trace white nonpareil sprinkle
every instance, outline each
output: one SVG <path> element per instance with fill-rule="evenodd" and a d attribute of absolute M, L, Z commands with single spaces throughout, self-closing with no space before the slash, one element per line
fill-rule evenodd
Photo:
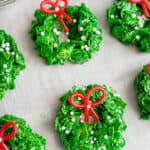
<path fill-rule="evenodd" d="M 132 18 L 136 18 L 136 14 L 132 14 Z"/>
<path fill-rule="evenodd" d="M 69 130 L 66 130 L 65 133 L 68 134 L 69 134 Z"/>
<path fill-rule="evenodd" d="M 87 108 L 91 108 L 91 105 L 89 104 L 88 103 Z"/>
<path fill-rule="evenodd" d="M 5 48 L 7 52 L 8 51 L 10 50 L 10 47 L 7 47 Z"/>
<path fill-rule="evenodd" d="M 136 35 L 136 39 L 139 40 L 140 38 L 140 36 L 138 35 Z"/>
<path fill-rule="evenodd" d="M 54 32 L 57 34 L 55 35 L 60 35 L 60 32 L 58 31 Z"/>
<path fill-rule="evenodd" d="M 91 144 L 94 144 L 94 142 L 95 141 L 91 140 Z"/>
<path fill-rule="evenodd" d="M 57 43 L 54 43 L 54 46 L 55 48 L 58 47 Z"/>
<path fill-rule="evenodd" d="M 3 141 L 1 137 L 0 138 L 0 142 L 2 142 Z"/>
<path fill-rule="evenodd" d="M 6 44 L 4 42 L 2 45 L 2 48 L 5 48 L 6 46 Z"/>
<path fill-rule="evenodd" d="M 85 45 L 84 47 L 87 51 L 89 49 L 88 45 Z"/>
<path fill-rule="evenodd" d="M 7 41 L 6 46 L 9 47 L 10 45 L 9 41 L 8 43 Z"/>
<path fill-rule="evenodd" d="M 56 33 L 57 31 L 56 27 L 55 29 L 54 27 L 53 32 Z"/>
<path fill-rule="evenodd" d="M 93 30 L 95 32 L 98 30 L 94 27 Z"/>
<path fill-rule="evenodd" d="M 75 19 L 73 19 L 73 22 L 76 23 L 78 21 Z"/>
<path fill-rule="evenodd" d="M 105 134 L 104 139 L 108 139 L 108 135 L 106 135 Z"/>
<path fill-rule="evenodd" d="M 73 115 L 75 113 L 72 111 L 71 110 L 70 115 Z"/>
<path fill-rule="evenodd" d="M 137 26 L 133 29 L 138 30 L 139 28 Z"/>
<path fill-rule="evenodd" d="M 85 90 L 87 88 L 83 87 L 82 90 Z"/>
<path fill-rule="evenodd" d="M 72 122 L 75 122 L 75 118 L 72 118 Z"/>
<path fill-rule="evenodd" d="M 82 31 L 85 29 L 82 27 L 80 27 L 79 30 Z"/>
<path fill-rule="evenodd" d="M 94 131 L 91 131 L 92 136 L 94 133 Z"/>
<path fill-rule="evenodd" d="M 11 55 L 15 55 L 14 51 L 13 53 L 12 51 Z"/>
<path fill-rule="evenodd" d="M 120 124 L 122 121 L 122 119 L 119 119 Z"/>
<path fill-rule="evenodd" d="M 97 34 L 99 35 L 101 32 L 97 30 L 96 33 Z"/>
<path fill-rule="evenodd" d="M 43 36 L 46 34 L 43 32 L 40 33 L 42 37 Z"/>
<path fill-rule="evenodd" d="M 1 53 L 3 50 L 3 48 L 0 48 Z"/>
<path fill-rule="evenodd" d="M 107 119 L 110 119 L 112 117 L 108 116 L 107 115 Z"/>
<path fill-rule="evenodd" d="M 59 7 L 56 7 L 55 10 L 57 13 L 59 11 Z"/>
<path fill-rule="evenodd" d="M 84 46 L 81 46 L 81 49 L 84 49 Z"/>
<path fill-rule="evenodd" d="M 23 73 L 23 71 L 20 71 L 19 74 L 22 75 Z"/>
<path fill-rule="evenodd" d="M 62 130 L 65 130 L 67 128 L 64 126 L 63 125 Z"/>
<path fill-rule="evenodd" d="M 94 27 L 93 30 L 95 33 L 99 35 L 101 32 Z"/>
<path fill-rule="evenodd" d="M 81 40 L 85 40 L 87 38 L 85 36 L 81 36 Z"/>
<path fill-rule="evenodd" d="M 4 63 L 3 68 L 7 68 L 7 64 L 5 64 Z"/>
<path fill-rule="evenodd" d="M 94 142 L 95 141 L 98 139 L 94 138 Z"/>
<path fill-rule="evenodd" d="M 80 96 L 79 98 L 78 96 L 78 100 L 81 100 Z"/>
<path fill-rule="evenodd" d="M 112 18 L 116 17 L 112 14 L 111 17 Z"/>

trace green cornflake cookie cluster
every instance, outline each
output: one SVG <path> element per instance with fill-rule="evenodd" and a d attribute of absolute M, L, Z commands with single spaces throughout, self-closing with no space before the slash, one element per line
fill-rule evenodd
<path fill-rule="evenodd" d="M 132 44 L 136 45 L 139 49 L 140 51 L 145 52 L 150 52 L 150 19 L 145 17 L 142 9 L 139 5 L 128 2 L 128 0 L 116 0 L 114 4 L 108 9 L 107 14 L 107 18 L 110 25 L 111 34 L 120 40 L 123 44 L 127 45 Z"/>
<path fill-rule="evenodd" d="M 3 30 L 0 30 L 0 99 L 1 101 L 4 96 L 6 91 L 10 89 L 14 89 L 15 87 L 15 80 L 18 75 L 19 75 L 20 71 L 24 69 L 25 67 L 24 59 L 23 55 L 19 51 L 15 42 L 14 39 Z"/>
<path fill-rule="evenodd" d="M 137 94 L 137 100 L 140 113 L 140 117 L 143 119 L 150 120 L 150 76 L 147 72 L 147 65 L 145 65 L 141 71 L 137 76 L 134 82 L 134 88 Z"/>
<path fill-rule="evenodd" d="M 57 64 L 62 65 L 69 61 L 73 63 L 82 64 L 87 61 L 92 57 L 92 53 L 93 53 L 99 50 L 101 41 L 102 41 L 102 32 L 100 27 L 99 26 L 98 20 L 94 15 L 85 5 L 86 4 L 81 4 L 81 6 L 70 6 L 65 10 L 68 15 L 74 20 L 71 24 L 64 20 L 70 31 L 68 31 L 70 32 L 65 34 L 62 27 L 59 22 L 56 16 L 52 14 L 47 15 L 43 14 L 40 10 L 36 10 L 35 15 L 34 15 L 36 19 L 33 21 L 31 26 L 30 33 L 32 38 L 35 42 L 35 49 L 36 53 L 45 59 L 47 64 L 49 65 L 53 65 Z M 62 40 L 63 35 L 67 37 L 65 41 Z"/>
<path fill-rule="evenodd" d="M 55 129 L 58 133 L 60 138 L 61 143 L 65 146 L 65 150 L 120 150 L 124 145 L 125 147 L 125 140 L 122 135 L 123 133 L 126 129 L 126 125 L 123 118 L 124 110 L 126 105 L 123 101 L 116 93 L 113 89 L 104 85 L 102 86 L 103 88 L 106 92 L 106 98 L 103 104 L 102 104 L 98 106 L 94 107 L 95 112 L 97 113 L 100 119 L 100 121 L 93 124 L 83 122 L 83 109 L 81 109 L 75 108 L 68 103 L 68 99 L 71 93 L 75 92 L 79 92 L 83 94 L 87 94 L 87 92 L 94 86 L 98 86 L 96 85 L 89 85 L 81 89 L 75 86 L 63 96 L 60 98 L 61 104 L 59 110 L 56 117 L 55 124 Z M 90 100 L 94 102 L 98 100 L 101 96 L 99 91 L 95 91 L 91 96 Z M 75 98 L 76 103 L 82 103 L 83 101 L 79 98 Z"/>
<path fill-rule="evenodd" d="M 15 137 L 9 141 L 7 141 L 6 145 L 12 150 L 46 150 L 46 140 L 41 136 L 37 134 L 32 132 L 32 130 L 29 125 L 28 125 L 24 119 L 18 118 L 12 115 L 5 115 L 1 117 L 0 118 L 0 127 L 5 123 L 11 121 L 16 123 L 17 125 L 17 129 L 18 127 L 17 133 Z M 10 130 L 6 132 L 8 133 L 9 135 Z"/>

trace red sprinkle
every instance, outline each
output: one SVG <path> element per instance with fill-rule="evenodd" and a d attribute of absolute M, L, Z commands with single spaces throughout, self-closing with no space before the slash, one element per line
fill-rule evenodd
<path fill-rule="evenodd" d="M 64 29 L 65 32 L 69 32 L 69 30 L 67 26 L 63 20 L 62 17 L 64 16 L 65 19 L 70 23 L 72 23 L 72 18 L 67 14 L 66 14 L 65 10 L 68 6 L 68 0 L 59 0 L 53 1 L 55 0 L 43 0 L 40 5 L 40 7 L 41 11 L 45 14 L 52 14 L 56 15 L 56 16 L 58 19 L 60 23 Z M 46 6 L 51 6 L 49 7 L 53 9 L 46 8 Z M 60 5 L 63 4 L 63 6 Z"/>
<path fill-rule="evenodd" d="M 17 125 L 13 122 L 7 122 L 1 127 L 0 132 L 0 150 L 9 150 L 9 149 L 5 143 L 6 142 L 12 139 L 16 136 L 17 130 Z M 9 127 L 12 127 L 12 132 L 10 134 L 6 135 L 5 134 L 7 130 Z"/>
<path fill-rule="evenodd" d="M 84 122 L 89 122 L 89 114 L 91 114 L 91 115 L 95 121 L 98 121 L 99 119 L 98 115 L 95 113 L 97 112 L 95 112 L 93 107 L 97 106 L 103 103 L 106 97 L 106 93 L 104 89 L 103 88 L 99 86 L 96 86 L 92 88 L 88 91 L 87 95 L 84 95 L 78 92 L 72 93 L 69 98 L 68 100 L 70 104 L 71 105 L 76 108 L 80 108 L 84 109 Z M 94 102 L 90 101 L 90 98 L 93 92 L 97 91 L 96 90 L 100 91 L 102 94 L 101 98 L 96 102 Z M 84 102 L 83 104 L 79 104 L 75 102 L 74 101 L 75 96 L 77 98 L 81 98 Z"/>
<path fill-rule="evenodd" d="M 150 17 L 150 4 L 148 0 L 128 0 L 129 2 L 139 4 L 142 8 L 144 12 L 144 14 L 146 17 Z"/>

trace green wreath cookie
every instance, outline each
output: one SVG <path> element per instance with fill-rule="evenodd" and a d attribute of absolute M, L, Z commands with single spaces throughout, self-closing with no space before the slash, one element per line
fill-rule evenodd
<path fill-rule="evenodd" d="M 0 118 L 0 149 L 5 150 L 46 150 L 46 140 L 41 136 L 36 133 L 33 133 L 31 128 L 30 127 L 26 122 L 24 119 L 18 118 L 12 115 L 5 115 L 1 117 Z"/>
<path fill-rule="evenodd" d="M 140 113 L 140 117 L 143 119 L 150 120 L 150 65 L 148 64 L 147 66 L 146 64 L 137 76 L 134 82 L 134 87 L 137 94 L 137 98 L 138 106 Z"/>
<path fill-rule="evenodd" d="M 120 150 L 125 144 L 125 140 L 122 135 L 126 128 L 126 125 L 124 121 L 123 116 L 124 110 L 126 105 L 119 96 L 117 96 L 115 91 L 111 88 L 106 86 L 101 87 L 97 85 L 89 85 L 83 88 L 78 88 L 75 86 L 63 96 L 60 98 L 61 104 L 59 110 L 56 117 L 55 124 L 55 128 L 58 133 L 61 142 L 64 146 L 66 150 Z"/>
<path fill-rule="evenodd" d="M 149 2 L 146 0 L 144 0 L 145 2 L 142 0 L 115 0 L 115 3 L 108 9 L 107 14 L 107 18 L 110 25 L 111 34 L 115 37 L 119 39 L 123 44 L 127 45 L 132 44 L 136 45 L 139 49 L 140 51 L 145 52 L 150 52 L 150 19 L 147 17 L 150 17 L 150 6 L 148 9 Z M 143 7 L 144 5 L 145 9 L 143 11 Z"/>
<path fill-rule="evenodd" d="M 15 87 L 15 80 L 18 75 L 19 75 L 20 71 L 21 71 L 25 68 L 24 59 L 23 55 L 19 51 L 15 42 L 14 39 L 3 30 L 0 30 L 0 99 L 1 101 L 4 96 L 6 91 L 10 89 L 14 89 Z"/>
<path fill-rule="evenodd" d="M 47 12 L 44 12 L 40 10 L 36 10 L 34 15 L 35 19 L 32 23 L 30 31 L 31 36 L 35 43 L 35 49 L 36 53 L 45 59 L 48 65 L 52 65 L 56 64 L 63 65 L 67 62 L 69 61 L 73 63 L 80 64 L 82 64 L 91 59 L 93 53 L 99 50 L 100 44 L 102 40 L 102 32 L 97 19 L 94 15 L 85 5 L 86 4 L 82 4 L 79 6 L 70 6 L 65 8 L 67 9 L 60 10 L 63 9 L 55 4 L 61 0 L 57 0 L 56 3 L 50 0 L 49 1 L 50 5 L 55 5 L 56 7 L 55 10 L 59 12 L 59 10 L 63 11 L 67 16 L 69 20 L 69 23 L 66 19 L 62 14 L 59 16 L 56 11 L 56 14 L 50 14 L 52 10 L 44 10 Z M 64 34 L 67 38 L 65 42 L 60 38 L 63 34 L 63 30 L 65 30 Z M 41 3 L 44 4 L 46 3 Z"/>

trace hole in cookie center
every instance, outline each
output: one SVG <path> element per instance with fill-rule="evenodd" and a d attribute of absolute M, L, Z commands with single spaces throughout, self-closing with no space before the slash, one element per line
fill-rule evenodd
<path fill-rule="evenodd" d="M 88 123 L 92 125 L 94 122 L 94 121 L 93 117 L 89 115 L 89 122 Z M 80 122 L 85 122 L 84 119 L 84 114 L 81 114 L 80 118 L 79 119 Z"/>
<path fill-rule="evenodd" d="M 59 35 L 59 40 L 60 42 L 64 42 L 69 41 L 68 36 L 65 32 L 60 32 Z"/>

